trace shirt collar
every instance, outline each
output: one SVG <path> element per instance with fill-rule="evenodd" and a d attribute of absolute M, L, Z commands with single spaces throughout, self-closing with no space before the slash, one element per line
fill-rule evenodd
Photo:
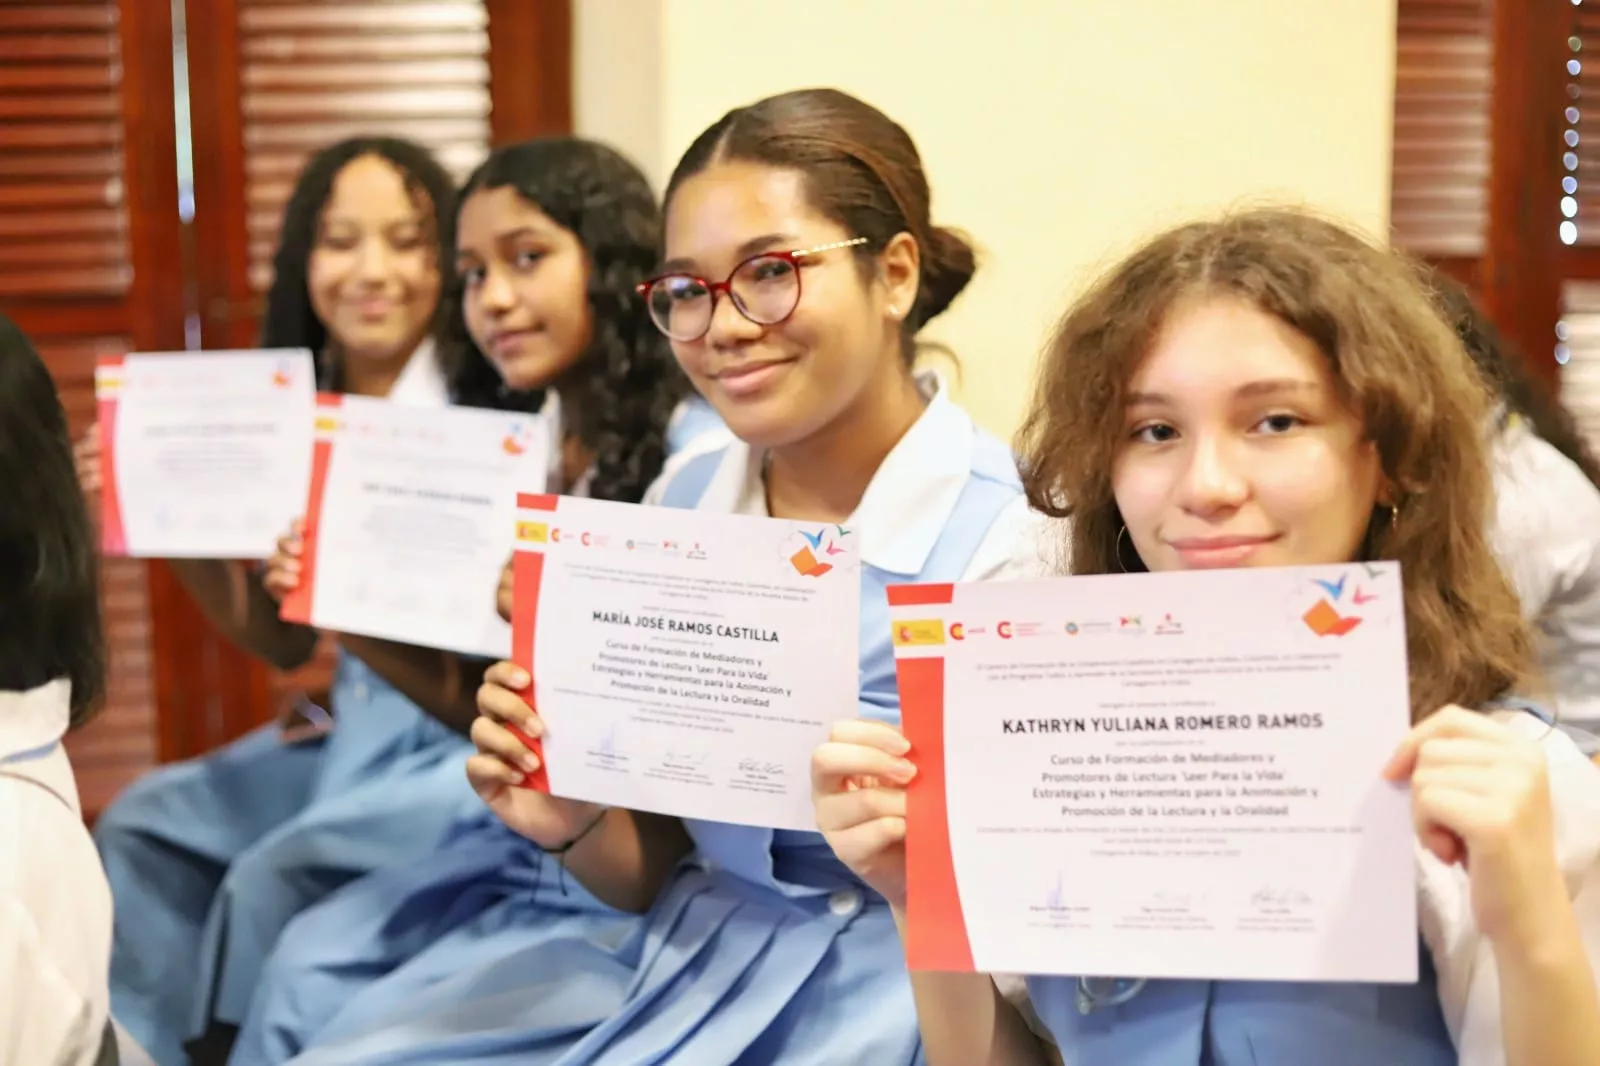
<path fill-rule="evenodd" d="M 71 708 L 71 682 L 64 677 L 28 691 L 0 691 L 0 760 L 49 746 L 60 740 L 65 734 L 69 725 Z"/>
<path fill-rule="evenodd" d="M 950 517 L 970 477 L 976 429 L 967 413 L 950 399 L 939 376 L 930 373 L 918 375 L 918 386 L 929 399 L 926 409 L 881 463 L 847 524 L 859 532 L 863 562 L 879 570 L 906 576 L 919 574 Z M 736 439 L 728 447 L 701 500 L 701 509 L 767 515 L 762 475 L 766 454 Z"/>
<path fill-rule="evenodd" d="M 389 401 L 400 405 L 429 407 L 446 406 L 449 402 L 448 383 L 437 355 L 436 346 L 432 338 L 425 338 L 414 351 L 391 387 L 387 397 Z"/>

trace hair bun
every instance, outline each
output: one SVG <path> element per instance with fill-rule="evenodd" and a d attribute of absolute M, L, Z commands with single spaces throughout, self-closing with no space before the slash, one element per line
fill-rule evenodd
<path fill-rule="evenodd" d="M 958 231 L 945 227 L 936 226 L 931 229 L 929 245 L 924 251 L 921 282 L 917 300 L 917 316 L 914 326 L 919 327 L 945 311 L 967 286 L 977 270 L 976 253 L 970 241 Z"/>

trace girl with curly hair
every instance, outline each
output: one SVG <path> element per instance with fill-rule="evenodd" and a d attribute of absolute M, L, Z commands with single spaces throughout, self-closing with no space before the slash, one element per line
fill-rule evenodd
<path fill-rule="evenodd" d="M 1411 985 L 1027 976 L 1024 992 L 984 974 L 912 973 L 921 1029 L 930 1066 L 1110 1066 L 1114 1064 L 1304 1066 L 1379 1062 L 1391 1066 L 1580 1066 L 1600 1048 L 1600 1006 L 1593 967 L 1600 945 L 1600 772 L 1544 714 L 1518 698 L 1533 669 L 1533 642 L 1486 535 L 1493 490 L 1485 430 L 1493 399 L 1409 263 L 1333 223 L 1296 210 L 1260 209 L 1182 226 L 1153 239 L 1113 269 L 1068 310 L 1047 350 L 1023 434 L 1024 480 L 1034 507 L 1059 517 L 1072 574 L 1333 564 L 1382 559 L 1401 563 L 1413 726 L 1382 772 L 1411 793 L 1420 924 L 1419 981 Z M 885 772 L 905 748 L 898 732 L 876 723 L 843 722 L 812 761 L 817 818 L 836 853 L 905 912 L 904 787 Z"/>
<path fill-rule="evenodd" d="M 443 355 L 456 401 L 481 406 L 521 405 L 540 412 L 552 435 L 550 485 L 557 492 L 635 503 L 662 473 L 728 439 L 719 418 L 690 388 L 636 292 L 659 254 L 660 212 L 647 181 L 631 161 L 604 145 L 577 138 L 549 138 L 499 148 L 469 177 L 460 194 L 454 253 L 459 292 L 452 302 Z M 469 818 L 440 850 L 351 887 L 312 910 L 286 932 L 257 997 L 257 1013 L 285 1008 L 285 999 L 310 1012 L 332 1009 L 338 1000 L 302 1001 L 296 983 L 280 984 L 275 975 L 313 960 L 366 958 L 431 940 L 418 926 L 394 930 L 403 913 L 438 918 L 416 901 L 442 899 L 461 887 L 464 868 L 483 878 L 481 892 L 501 878 L 516 883 L 530 859 L 507 862 L 507 850 L 531 850 L 497 821 Z M 423 707 L 457 727 L 475 717 L 473 697 L 484 666 L 437 650 L 394 648 L 409 653 L 409 677 L 396 683 Z M 281 596 L 298 582 L 298 543 L 289 543 L 269 564 L 268 585 Z M 279 1053 L 260 1050 L 261 1029 L 250 1025 L 240 1036 L 232 1062 L 281 1061 Z M 509 566 L 499 591 L 501 614 L 509 614 Z"/>

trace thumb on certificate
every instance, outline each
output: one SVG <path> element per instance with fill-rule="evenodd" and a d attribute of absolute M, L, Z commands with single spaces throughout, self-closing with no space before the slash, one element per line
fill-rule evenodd
<path fill-rule="evenodd" d="M 830 731 L 830 742 L 842 744 L 853 744 L 876 749 L 894 756 L 905 756 L 910 750 L 909 742 L 899 728 L 880 721 L 862 718 L 837 721 Z"/>
<path fill-rule="evenodd" d="M 490 665 L 485 671 L 484 680 L 485 684 L 494 685 L 515 692 L 521 692 L 531 685 L 532 679 L 526 670 L 515 663 L 508 661 L 500 661 Z"/>
<path fill-rule="evenodd" d="M 513 573 L 512 564 L 508 561 L 501 573 L 496 593 L 496 605 L 497 611 L 501 619 L 510 623 L 513 603 Z"/>

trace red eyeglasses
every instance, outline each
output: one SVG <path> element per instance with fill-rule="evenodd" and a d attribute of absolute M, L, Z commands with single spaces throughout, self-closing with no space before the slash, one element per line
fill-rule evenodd
<path fill-rule="evenodd" d="M 708 332 L 714 315 L 716 295 L 725 293 L 739 313 L 750 321 L 765 326 L 780 324 L 793 314 L 801 298 L 801 260 L 828 251 L 865 244 L 868 238 L 858 237 L 801 250 L 758 253 L 739 264 L 724 282 L 714 283 L 687 273 L 668 273 L 638 284 L 637 292 L 645 298 L 654 324 L 671 340 L 687 343 L 700 339 Z"/>

